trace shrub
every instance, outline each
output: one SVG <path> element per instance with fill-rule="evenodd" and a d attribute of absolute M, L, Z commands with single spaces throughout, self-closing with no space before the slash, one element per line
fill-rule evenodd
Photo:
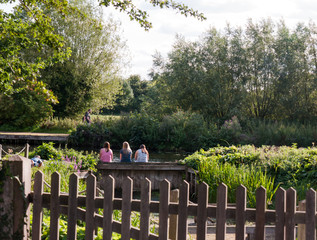
<path fill-rule="evenodd" d="M 251 145 L 242 146 L 220 147 L 220 146 L 207 150 L 200 150 L 184 159 L 182 162 L 199 171 L 199 176 L 201 180 L 206 182 L 211 187 L 210 191 L 214 194 L 219 183 L 223 182 L 228 185 L 229 194 L 228 196 L 230 201 L 234 201 L 235 196 L 234 191 L 239 184 L 243 184 L 248 190 L 248 199 L 250 206 L 256 202 L 253 195 L 256 189 L 261 185 L 267 189 L 268 199 L 268 203 L 272 200 L 273 194 L 278 186 L 282 186 L 285 190 L 292 186 L 298 191 L 298 200 L 305 199 L 305 191 L 310 188 L 317 189 L 317 148 L 298 148 L 295 143 L 292 147 L 282 146 L 283 147 L 269 146 L 264 146 L 257 148 Z M 210 199 L 214 200 L 215 195 Z"/>
<path fill-rule="evenodd" d="M 61 159 L 62 153 L 55 148 L 54 149 L 54 144 L 53 142 L 45 143 L 43 141 L 42 145 L 41 145 L 34 149 L 34 151 L 29 154 L 31 156 L 29 157 L 34 157 L 36 155 L 40 155 L 41 158 L 45 160 L 56 159 Z"/>
<path fill-rule="evenodd" d="M 0 107 L 1 111 L 0 116 L 0 125 L 4 124 L 9 122 L 11 126 L 19 128 L 25 128 L 37 125 L 46 119 L 47 119 L 53 115 L 53 111 L 52 104 L 57 102 L 56 98 L 51 91 L 47 90 L 42 82 L 33 82 L 29 87 L 24 88 L 17 92 L 15 92 L 11 95 L 0 94 Z"/>
<path fill-rule="evenodd" d="M 105 139 L 110 139 L 111 135 L 108 128 L 107 128 L 106 124 L 100 121 L 96 121 L 91 124 L 84 124 L 78 125 L 76 131 L 73 131 L 70 135 L 68 141 L 70 145 L 80 146 L 84 146 L 87 148 L 91 148 L 97 146 L 101 146 Z"/>
<path fill-rule="evenodd" d="M 48 160 L 50 161 L 45 161 L 44 165 L 48 165 L 52 167 L 52 170 L 57 171 L 60 164 L 69 166 L 73 171 L 86 170 L 91 169 L 89 170 L 96 171 L 95 167 L 99 159 L 98 153 L 93 152 L 84 154 L 84 151 L 77 151 L 71 148 L 59 149 L 54 148 L 54 144 L 52 142 L 48 143 L 43 143 L 32 151 L 29 155 L 32 157 L 36 155 L 40 155 L 42 159 Z"/>
<path fill-rule="evenodd" d="M 118 119 L 112 119 L 105 121 L 96 121 L 89 125 L 79 125 L 75 131 L 69 136 L 69 143 L 72 145 L 79 146 L 92 147 L 101 146 L 105 140 L 110 141 L 112 146 L 120 148 L 123 141 L 128 141 L 133 148 L 137 148 L 140 144 L 144 144 L 152 150 L 177 150 L 194 151 L 197 149 L 215 145 L 216 126 L 212 125 L 209 128 L 201 115 L 192 113 L 180 111 L 169 116 L 164 117 L 160 122 L 158 119 L 144 113 L 132 114 L 124 116 Z"/>

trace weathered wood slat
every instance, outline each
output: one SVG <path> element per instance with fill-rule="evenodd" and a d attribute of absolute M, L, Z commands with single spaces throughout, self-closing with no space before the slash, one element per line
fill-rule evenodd
<path fill-rule="evenodd" d="M 222 183 L 218 186 L 217 191 L 217 202 L 216 221 L 216 240 L 225 240 L 226 234 L 226 218 L 227 198 L 227 186 L 224 184 Z"/>
<path fill-rule="evenodd" d="M 72 174 L 69 179 L 69 190 L 68 207 L 69 205 L 68 212 L 68 221 L 67 234 L 67 238 L 68 240 L 72 240 L 77 239 L 77 208 L 78 188 L 78 177 L 76 174 Z"/>
<path fill-rule="evenodd" d="M 50 208 L 51 212 L 51 239 L 58 239 L 58 220 L 61 213 L 68 215 L 68 239 L 76 239 L 76 220 L 82 220 L 86 222 L 86 234 L 85 239 L 93 239 L 95 227 L 104 227 L 104 239 L 111 239 L 112 232 L 117 232 L 122 235 L 122 239 L 127 240 L 131 238 L 138 239 L 168 239 L 173 234 L 168 235 L 168 216 L 178 214 L 178 239 L 187 239 L 187 216 L 197 216 L 197 240 L 206 239 L 207 217 L 216 217 L 217 221 L 216 230 L 216 239 L 223 240 L 226 236 L 226 219 L 236 219 L 236 240 L 244 239 L 246 230 L 245 221 L 256 221 L 255 239 L 265 239 L 265 223 L 276 222 L 276 239 L 295 239 L 295 224 L 307 224 L 306 239 L 316 239 L 316 193 L 312 189 L 307 192 L 307 211 L 296 211 L 296 191 L 292 188 L 287 191 L 280 189 L 276 192 L 276 210 L 266 210 L 266 190 L 262 187 L 256 190 L 256 209 L 246 208 L 246 190 L 242 185 L 237 189 L 236 198 L 236 207 L 227 206 L 227 190 L 226 185 L 220 183 L 217 193 L 217 204 L 208 204 L 208 185 L 204 183 L 200 184 L 198 190 L 198 204 L 193 204 L 188 202 L 189 188 L 188 183 L 184 181 L 180 189 L 179 203 L 172 203 L 170 197 L 170 183 L 166 180 L 161 182 L 160 201 L 151 201 L 151 183 L 147 178 L 142 185 L 141 200 L 132 200 L 133 184 L 131 178 L 127 178 L 123 186 L 123 194 L 122 199 L 114 198 L 114 180 L 111 176 L 102 185 L 106 195 L 102 197 L 96 197 L 96 178 L 92 175 L 87 178 L 87 196 L 78 196 L 78 177 L 74 173 L 70 178 L 69 195 L 60 193 L 60 177 L 58 173 L 54 173 L 51 179 L 52 185 L 51 194 L 43 193 L 43 179 L 35 179 L 34 192 L 28 196 L 28 200 L 34 203 L 34 233 L 39 232 L 39 234 L 34 234 L 34 239 L 41 234 L 41 229 L 39 217 L 43 207 Z M 150 212 L 159 213 L 159 236 L 149 233 L 149 218 Z M 139 211 L 141 215 L 141 230 L 131 227 L 131 211 Z M 113 209 L 122 209 L 122 224 L 113 220 Z M 104 208 L 104 217 L 95 213 L 96 208 Z M 78 208 L 84 206 L 86 210 Z"/>
<path fill-rule="evenodd" d="M 316 193 L 313 189 L 309 189 L 306 194 L 306 239 L 309 240 L 316 240 Z"/>
<path fill-rule="evenodd" d="M 41 238 L 42 217 L 43 215 L 42 201 L 43 187 L 44 183 L 43 182 L 44 178 L 44 174 L 40 171 L 39 171 L 35 173 L 34 192 L 34 201 L 33 214 L 32 233 L 32 240 L 40 240 Z"/>
<path fill-rule="evenodd" d="M 296 210 L 296 193 L 295 189 L 291 188 L 289 188 L 286 192 L 286 212 L 285 216 L 286 234 L 286 240 L 295 240 L 295 222 L 294 217 Z"/>
<path fill-rule="evenodd" d="M 141 188 L 141 201 L 140 220 L 140 240 L 147 240 L 149 239 L 150 219 L 150 211 L 151 191 L 151 181 L 150 183 L 149 179 L 146 178 L 142 181 Z"/>
<path fill-rule="evenodd" d="M 178 216 L 177 214 L 169 214 L 169 239 L 174 240 L 178 239 L 177 238 L 177 232 L 178 220 Z M 179 197 L 179 189 L 174 189 L 170 191 L 170 203 L 177 203 L 178 205 Z M 169 213 L 170 213 L 170 209 L 169 208 Z"/>
<path fill-rule="evenodd" d="M 245 239 L 246 231 L 245 223 L 246 219 L 246 189 L 243 185 L 239 185 L 236 191 L 236 236 L 236 240 L 243 240 Z"/>
<path fill-rule="evenodd" d="M 208 195 L 208 191 L 209 189 L 208 185 L 204 182 L 198 185 L 198 197 L 197 216 L 197 240 L 204 240 L 206 239 L 207 227 L 207 221 L 206 223 L 207 217 Z"/>
<path fill-rule="evenodd" d="M 51 176 L 51 196 L 50 203 L 51 201 L 50 208 L 50 239 L 53 240 L 58 240 L 59 238 L 59 225 L 60 205 L 59 199 L 60 195 L 60 175 L 58 172 L 54 172 Z"/>
<path fill-rule="evenodd" d="M 85 233 L 85 239 L 88 240 L 93 240 L 94 238 L 95 225 L 94 221 L 95 209 L 96 187 L 96 178 L 94 175 L 90 174 L 87 178 L 87 187 L 86 206 L 86 215 L 85 220 L 86 224 Z"/>
<path fill-rule="evenodd" d="M 256 190 L 256 221 L 255 238 L 258 240 L 265 240 L 265 221 L 266 201 L 266 189 L 263 187 L 261 187 Z"/>
<path fill-rule="evenodd" d="M 180 187 L 179 205 L 178 208 L 179 217 L 178 222 L 178 239 L 181 240 L 187 240 L 188 228 L 187 220 L 188 216 L 189 194 L 189 183 L 188 183 L 185 181 L 183 181 Z"/>
<path fill-rule="evenodd" d="M 122 189 L 122 216 L 121 235 L 121 239 L 124 240 L 128 240 L 130 239 L 131 221 L 131 210 L 132 194 L 133 182 L 131 178 L 128 177 L 124 179 Z"/>
<path fill-rule="evenodd" d="M 279 188 L 276 192 L 275 202 L 276 208 L 275 213 L 276 213 L 275 232 L 275 239 L 278 240 L 285 239 L 285 218 L 286 204 L 285 199 L 286 201 L 286 192 L 283 188 Z"/>
<path fill-rule="evenodd" d="M 251 208 L 246 208 L 246 221 L 255 221 L 256 210 Z M 266 210 L 265 217 L 267 223 L 275 222 L 275 210 Z M 191 202 L 188 207 L 188 216 L 197 216 L 197 204 Z M 150 213 L 159 213 L 159 201 L 151 201 L 150 206 Z M 207 216 L 214 218 L 216 217 L 216 205 L 208 205 L 207 212 Z M 229 206 L 227 207 L 226 218 L 229 219 L 235 219 L 236 214 L 235 212 L 235 208 Z M 295 215 L 295 223 L 305 223 L 305 213 L 297 212 Z M 141 204 L 140 200 L 133 199 L 131 207 L 133 211 L 140 211 L 140 204 Z M 113 205 L 114 209 L 121 210 L 122 204 L 120 199 L 114 197 Z M 170 203 L 169 209 L 171 214 L 178 214 L 178 204 Z M 50 202 L 50 193 L 43 193 L 43 204 L 47 206 Z M 60 200 L 61 205 L 67 205 L 68 201 L 68 195 L 61 193 Z M 103 197 L 96 197 L 96 202 L 95 204 L 96 208 L 103 208 Z M 78 207 L 85 207 L 85 196 L 80 195 L 78 198 Z M 32 203 L 34 194 L 32 193 L 28 196 L 30 196 L 30 200 Z"/>
<path fill-rule="evenodd" d="M 114 190 L 114 181 L 115 181 L 113 177 L 109 175 L 109 177 L 108 175 L 103 183 L 103 188 L 105 193 L 103 200 L 103 206 L 104 212 L 102 228 L 103 226 L 103 239 L 106 240 L 110 240 L 112 239 L 112 235 L 113 215 L 113 210 Z"/>
<path fill-rule="evenodd" d="M 113 221 L 112 227 L 112 231 L 117 233 L 121 234 L 121 223 L 117 221 Z M 130 238 L 137 239 L 138 239 L 139 235 L 139 229 L 135 228 L 136 227 L 131 227 Z M 85 212 L 87 212 L 83 209 L 79 208 L 77 210 L 77 219 L 83 221 L 85 220 Z M 96 226 L 101 227 L 103 226 L 103 216 L 96 214 L 95 216 L 95 220 Z M 67 215 L 68 213 L 68 207 L 66 206 L 61 206 L 61 214 L 63 214 Z M 149 236 L 149 240 L 158 240 L 158 236 L 154 234 L 150 233 Z"/>
<path fill-rule="evenodd" d="M 161 182 L 160 187 L 160 195 L 159 214 L 159 239 L 162 240 L 167 240 L 168 238 L 168 214 L 170 198 L 170 185 L 169 181 L 165 180 Z"/>
<path fill-rule="evenodd" d="M 150 169 L 153 170 L 176 171 L 186 171 L 188 167 L 186 165 L 177 163 L 172 163 L 167 162 L 163 163 L 150 162 L 144 163 L 125 163 L 112 162 L 108 163 L 99 163 L 97 167 L 99 169 L 107 169 L 126 170 L 130 170 L 128 171 L 135 170 L 145 170 L 145 171 Z"/>

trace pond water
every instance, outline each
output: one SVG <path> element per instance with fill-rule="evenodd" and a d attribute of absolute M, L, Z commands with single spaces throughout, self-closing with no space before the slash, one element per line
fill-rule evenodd
<path fill-rule="evenodd" d="M 184 153 L 164 152 L 152 152 L 149 150 L 150 159 L 148 160 L 151 162 L 178 162 L 178 161 L 183 159 L 190 154 L 188 153 Z M 17 144 L 2 144 L 2 146 L 3 150 L 7 152 L 11 149 L 12 149 L 13 153 L 14 154 L 18 153 L 23 149 L 25 145 Z M 113 150 L 114 156 L 114 160 L 115 162 L 119 162 L 119 150 Z M 95 152 L 99 152 L 99 149 L 78 149 L 74 148 L 75 150 L 82 151 L 86 152 L 85 151 L 89 152 L 93 151 Z M 30 145 L 30 151 L 32 151 L 38 145 Z M 58 144 L 56 144 L 55 147 L 58 147 Z M 133 151 L 133 157 L 135 152 L 136 151 Z M 2 155 L 6 155 L 3 152 Z"/>

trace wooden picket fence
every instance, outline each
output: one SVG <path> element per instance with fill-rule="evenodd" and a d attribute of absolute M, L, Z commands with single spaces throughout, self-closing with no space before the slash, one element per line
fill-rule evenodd
<path fill-rule="evenodd" d="M 265 224 L 275 224 L 275 240 L 296 240 L 296 224 L 306 224 L 306 240 L 316 239 L 316 192 L 311 189 L 307 191 L 306 200 L 306 211 L 296 211 L 296 192 L 292 187 L 286 191 L 280 187 L 277 191 L 275 198 L 275 210 L 266 210 L 266 190 L 262 187 L 256 190 L 256 208 L 246 208 L 246 188 L 241 185 L 236 189 L 236 205 L 232 206 L 227 204 L 227 188 L 226 184 L 220 184 L 217 191 L 217 204 L 208 204 L 208 185 L 204 183 L 198 184 L 198 203 L 189 202 L 189 184 L 184 180 L 179 189 L 179 202 L 175 203 L 170 201 L 170 183 L 166 181 L 161 181 L 160 188 L 159 201 L 151 201 L 151 182 L 146 179 L 142 182 L 140 199 L 133 199 L 133 180 L 128 177 L 124 180 L 122 187 L 122 198 L 114 198 L 114 191 L 115 181 L 110 175 L 99 183 L 104 192 L 104 197 L 96 196 L 96 177 L 92 174 L 87 177 L 87 184 L 86 195 L 78 195 L 78 176 L 73 173 L 70 177 L 68 194 L 60 193 L 60 174 L 56 172 L 51 175 L 51 193 L 43 192 L 44 186 L 44 175 L 40 170 L 35 174 L 34 185 L 34 190 L 29 197 L 34 206 L 33 207 L 32 239 L 41 239 L 41 231 L 43 207 L 50 209 L 50 240 L 59 239 L 59 219 L 61 214 L 68 216 L 67 239 L 76 239 L 76 228 L 77 220 L 86 221 L 85 239 L 94 239 L 95 229 L 103 228 L 103 239 L 111 239 L 113 231 L 119 233 L 123 240 L 138 239 L 164 240 L 169 239 L 168 233 L 169 225 L 169 215 L 178 215 L 177 239 L 184 240 L 188 238 L 188 224 L 187 220 L 189 216 L 196 216 L 197 222 L 196 239 L 203 240 L 207 239 L 207 221 L 208 217 L 216 219 L 216 240 L 226 240 L 226 220 L 234 220 L 236 224 L 235 235 L 237 240 L 244 240 L 246 236 L 246 221 L 255 223 L 255 240 L 265 240 Z M 150 213 L 157 213 L 159 220 L 158 235 L 150 233 Z M 132 211 L 140 212 L 140 229 L 131 226 L 131 215 Z M 115 209 L 122 210 L 122 222 L 113 221 L 113 213 Z M 103 215 L 96 214 L 96 209 L 103 209 Z"/>

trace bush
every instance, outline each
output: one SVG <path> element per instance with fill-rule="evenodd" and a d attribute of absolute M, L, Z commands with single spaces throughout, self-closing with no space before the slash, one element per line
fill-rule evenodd
<path fill-rule="evenodd" d="M 228 197 L 230 201 L 234 201 L 235 197 L 235 189 L 239 184 L 243 184 L 248 190 L 248 200 L 250 206 L 254 204 L 256 200 L 252 196 L 257 188 L 261 185 L 267 189 L 268 199 L 268 203 L 271 201 L 277 187 L 282 186 L 285 190 L 292 186 L 298 191 L 298 200 L 305 199 L 305 191 L 310 188 L 317 189 L 317 148 L 297 148 L 295 143 L 292 147 L 261 146 L 261 148 L 257 148 L 251 145 L 242 146 L 220 147 L 211 148 L 207 151 L 201 150 L 189 156 L 183 160 L 183 163 L 199 171 L 199 176 L 201 180 L 206 182 L 211 188 L 211 193 L 215 195 L 215 191 L 219 183 L 223 182 L 228 185 Z M 210 199 L 215 200 L 214 195 Z"/>
<path fill-rule="evenodd" d="M 54 143 L 52 142 L 48 142 L 50 143 L 41 143 L 43 144 L 34 149 L 34 151 L 29 154 L 30 158 L 34 157 L 36 155 L 40 155 L 41 159 L 48 160 L 53 159 L 61 159 L 62 153 L 63 152 L 59 151 L 55 148 L 54 147 Z"/>
<path fill-rule="evenodd" d="M 121 144 L 127 140 L 134 149 L 140 146 L 138 145 L 145 144 L 150 150 L 177 150 L 194 151 L 200 148 L 206 148 L 215 145 L 217 133 L 217 129 L 214 125 L 208 126 L 201 115 L 180 111 L 169 116 L 164 117 L 161 121 L 144 113 L 132 114 L 124 116 L 118 119 L 114 119 L 103 121 L 96 121 L 89 125 L 79 125 L 69 138 L 70 145 L 90 147 L 102 146 L 103 142 L 107 140 L 117 148 L 121 148 Z"/>
<path fill-rule="evenodd" d="M 47 90 L 42 82 L 35 82 L 26 88 L 24 88 L 17 92 L 15 92 L 11 95 L 0 94 L 0 125 L 4 124 L 9 122 L 11 126 L 19 128 L 26 128 L 31 126 L 35 126 L 47 119 L 53 115 L 53 111 L 52 104 L 57 102 L 51 91 Z"/>
<path fill-rule="evenodd" d="M 96 121 L 91 124 L 81 124 L 77 126 L 76 131 L 73 131 L 70 135 L 68 141 L 70 145 L 79 146 L 84 146 L 87 148 L 92 148 L 98 146 L 100 147 L 106 139 L 110 139 L 111 135 L 109 130 L 104 122 L 100 121 Z"/>
<path fill-rule="evenodd" d="M 55 172 L 57 167 L 60 163 L 68 166 L 75 171 L 86 170 L 91 169 L 89 170 L 95 171 L 96 170 L 95 166 L 99 160 L 98 153 L 93 152 L 84 154 L 84 152 L 66 148 L 64 149 L 58 149 L 54 148 L 53 144 L 52 142 L 48 143 L 43 143 L 32 151 L 29 155 L 32 157 L 36 155 L 40 155 L 42 159 L 48 160 L 50 161 L 45 161 L 44 165 L 50 165 Z"/>

